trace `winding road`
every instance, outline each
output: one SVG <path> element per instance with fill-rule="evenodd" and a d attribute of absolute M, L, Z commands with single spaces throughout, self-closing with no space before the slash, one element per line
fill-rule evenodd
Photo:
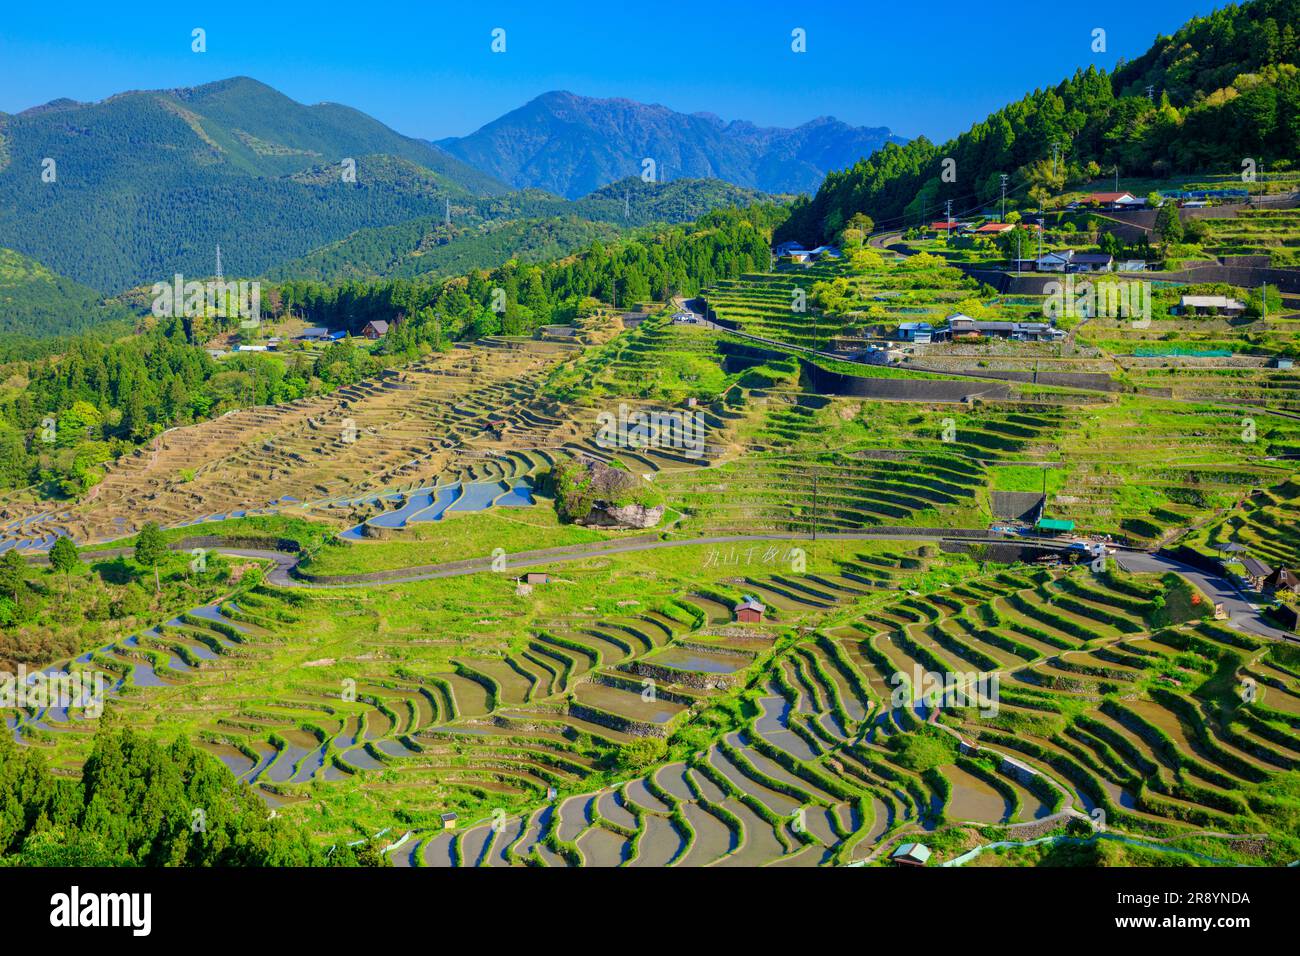
<path fill-rule="evenodd" d="M 1228 614 L 1228 622 L 1234 627 L 1258 636 L 1300 643 L 1300 638 L 1270 625 L 1262 618 L 1256 605 L 1251 602 L 1228 580 L 1158 554 L 1134 551 L 1117 554 L 1116 561 L 1124 570 L 1141 573 L 1158 573 L 1173 572 L 1190 581 L 1215 603 L 1221 603 Z"/>
<path fill-rule="evenodd" d="M 380 586 L 493 572 L 493 558 L 489 556 L 348 575 L 313 576 L 297 570 L 300 555 L 275 550 L 218 546 L 210 550 L 228 556 L 271 561 L 275 566 L 267 573 L 267 582 L 275 586 L 326 589 Z M 1138 573 L 1176 573 L 1192 583 L 1213 602 L 1223 604 L 1230 625 L 1251 635 L 1300 644 L 1300 638 L 1269 624 L 1250 600 L 1229 580 L 1155 553 L 1119 548 L 1115 560 L 1122 569 Z M 623 539 L 517 552 L 505 556 L 505 564 L 494 573 L 510 573 L 522 568 L 582 560 L 587 558 L 698 545 L 783 541 L 812 541 L 806 533 L 778 533 L 707 536 L 666 540 L 650 534 Z M 951 535 L 862 532 L 821 533 L 818 540 L 878 540 L 936 542 L 947 540 L 1009 543 L 1013 540 L 998 534 L 954 529 Z M 1023 543 L 1064 552 L 1069 549 L 1069 544 L 1034 540 Z M 82 554 L 83 560 L 90 561 L 126 552 L 126 548 Z"/>
<path fill-rule="evenodd" d="M 313 577 L 304 572 L 294 573 L 298 563 L 298 555 L 270 550 L 219 547 L 212 549 L 224 555 L 272 560 L 277 565 L 266 578 L 273 585 L 315 588 L 338 588 L 392 584 L 459 576 L 492 571 L 493 558 L 489 556 L 357 574 Z M 812 541 L 806 533 L 775 532 L 764 534 L 708 536 L 663 540 L 656 535 L 644 535 L 623 539 L 517 552 L 506 555 L 504 568 L 496 573 L 508 573 L 519 568 L 581 560 L 592 557 L 698 545 L 780 541 Z M 817 540 L 879 540 L 933 542 L 948 540 L 1009 542 L 1007 537 L 995 534 L 961 533 L 955 528 L 952 535 L 858 532 L 819 533 Z M 1032 542 L 1036 546 L 1065 551 L 1068 545 Z"/>

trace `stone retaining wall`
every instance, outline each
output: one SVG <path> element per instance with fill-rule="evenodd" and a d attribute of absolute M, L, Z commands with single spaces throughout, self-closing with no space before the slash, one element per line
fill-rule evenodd
<path fill-rule="evenodd" d="M 616 731 L 639 737 L 647 736 L 664 738 L 668 736 L 669 726 L 637 721 L 611 714 L 574 702 L 569 705 L 569 714 L 574 717 Z"/>
<path fill-rule="evenodd" d="M 979 398 L 986 400 L 1009 400 L 1012 392 L 1008 386 L 995 382 L 946 379 L 878 378 L 856 376 L 829 371 L 805 359 L 799 358 L 802 368 L 813 388 L 821 394 L 876 399 L 940 403 L 963 403 Z"/>
<path fill-rule="evenodd" d="M 709 636 L 725 638 L 773 640 L 774 635 L 765 632 L 738 626 L 719 626 L 705 629 L 700 632 L 703 636 Z"/>
<path fill-rule="evenodd" d="M 949 553 L 971 553 L 975 548 L 979 548 L 985 559 L 999 564 L 1032 563 L 1040 558 L 1049 556 L 1061 557 L 1061 546 L 1042 545 L 1005 541 L 993 541 L 977 544 L 973 542 L 944 540 L 940 545 L 942 551 Z"/>
<path fill-rule="evenodd" d="M 743 676 L 743 670 L 733 674 L 709 673 L 693 671 L 684 671 L 640 661 L 633 661 L 623 666 L 627 672 L 653 680 L 658 684 L 679 685 L 702 691 L 733 688 L 737 682 L 737 675 Z M 666 699 L 670 699 L 666 693 L 656 691 Z"/>
<path fill-rule="evenodd" d="M 270 536 L 245 535 L 241 536 L 211 535 L 185 537 L 168 545 L 173 550 L 190 550 L 194 548 L 214 549 L 219 548 L 233 548 L 253 550 L 269 550 L 296 554 L 302 550 L 300 544 L 295 540 Z"/>
<path fill-rule="evenodd" d="M 993 378 L 1017 382 L 1112 392 L 1121 390 L 1121 385 L 1107 374 L 1083 372 L 1029 371 L 977 369 L 968 371 L 964 370 L 949 374 L 964 374 L 986 378 Z M 908 366 L 919 370 L 942 371 L 919 365 Z"/>

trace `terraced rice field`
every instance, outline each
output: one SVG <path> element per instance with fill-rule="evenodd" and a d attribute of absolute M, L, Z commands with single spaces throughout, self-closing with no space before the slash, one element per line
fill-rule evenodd
<path fill-rule="evenodd" d="M 1235 218 L 1202 220 L 1210 234 L 1207 242 L 1203 244 L 1207 251 L 1217 255 L 1268 255 L 1274 266 L 1295 268 L 1300 261 L 1300 209 L 1261 209 L 1241 209 Z"/>
<path fill-rule="evenodd" d="M 506 345 L 461 347 L 397 373 L 351 386 L 331 395 L 275 407 L 237 411 L 211 422 L 166 432 L 149 447 L 117 463 L 84 500 L 52 508 L 12 502 L 0 527 L 0 549 L 46 550 L 62 534 L 84 545 L 127 537 L 149 520 L 171 528 L 268 513 L 341 519 L 365 516 L 372 527 L 395 527 L 409 514 L 415 520 L 436 520 L 439 510 L 420 496 L 447 494 L 449 509 L 478 510 L 493 500 L 496 505 L 527 504 L 521 481 L 550 468 L 558 455 L 583 453 L 642 472 L 698 467 L 701 458 L 672 449 L 607 448 L 597 442 L 599 408 L 558 404 L 538 397 L 547 374 L 567 352 L 553 352 L 529 340 Z M 717 456 L 733 413 L 700 408 L 709 456 Z M 634 400 L 633 410 L 663 406 Z M 505 500 L 513 490 L 520 501 Z"/>
<path fill-rule="evenodd" d="M 32 514 L 15 505 L 0 533 L 8 547 L 38 548 L 64 532 L 82 541 L 121 538 L 149 519 L 174 527 L 269 512 L 316 521 L 340 536 L 336 571 L 367 570 L 367 547 L 384 570 L 492 554 L 504 520 L 551 508 L 545 477 L 561 457 L 582 454 L 647 477 L 670 514 L 645 551 L 602 550 L 547 567 L 548 581 L 520 588 L 511 572 L 329 589 L 250 585 L 60 665 L 112 674 L 110 706 L 126 724 L 194 738 L 280 813 L 301 815 L 329 843 L 386 835 L 397 866 L 807 866 L 881 863 L 900 841 L 922 839 L 946 862 L 989 840 L 1096 824 L 1186 850 L 1203 831 L 1250 838 L 1216 847 L 1235 861 L 1285 862 L 1299 855 L 1284 798 L 1300 759 L 1300 670 L 1273 646 L 1213 621 L 1178 580 L 1077 567 L 1002 565 L 920 533 L 933 527 L 978 532 L 992 523 L 991 490 L 1047 490 L 1046 514 L 1147 545 L 1194 527 L 1210 542 L 1232 537 L 1274 563 L 1296 562 L 1295 421 L 1261 415 L 1252 441 L 1243 441 L 1239 411 L 1223 402 L 1027 389 L 1012 400 L 944 404 L 873 401 L 816 394 L 792 362 L 764 362 L 755 377 L 728 368 L 714 331 L 670 326 L 661 315 L 616 338 L 557 350 L 503 338 L 460 349 L 328 398 L 242 413 L 162 436 L 151 450 L 121 464 L 87 500 Z M 822 335 L 779 305 L 794 289 L 841 276 L 836 266 L 758 276 L 713 291 L 710 304 L 761 334 L 801 343 Z M 842 324 L 940 312 L 972 291 L 965 280 L 893 263 L 883 276 L 852 286 L 865 305 Z M 597 415 L 623 403 L 633 410 L 694 408 L 707 426 L 704 455 L 601 441 Z M 30 708 L 8 722 L 8 731 L 76 774 L 89 726 L 76 709 Z M 960 690 L 995 688 L 972 706 L 927 693 L 933 679 Z M 732 609 L 745 596 L 765 606 L 762 622 L 738 625 Z M 769 535 L 791 539 L 694 543 L 692 535 Z M 883 531 L 893 540 L 827 540 L 819 534 Z M 511 532 L 562 534 L 555 517 Z M 1261 693 L 1244 703 L 1236 690 L 1247 677 Z M 607 536 L 580 528 L 583 547 Z"/>
<path fill-rule="evenodd" d="M 833 342 L 847 348 L 865 344 L 864 325 L 895 327 L 902 322 L 917 321 L 940 325 L 959 303 L 978 295 L 979 285 L 956 269 L 944 268 L 938 261 L 908 260 L 887 253 L 881 267 L 866 275 L 855 275 L 844 262 L 824 262 L 811 265 L 780 265 L 776 272 L 747 274 L 735 280 L 724 280 L 703 294 L 721 321 L 734 324 L 743 332 L 807 348 L 824 348 Z M 818 306 L 813 290 L 820 282 L 837 287 L 836 308 Z"/>
<path fill-rule="evenodd" d="M 1297 522 L 1300 517 L 1300 482 L 1292 479 L 1275 487 L 1255 492 L 1221 522 L 1207 529 L 1201 549 L 1207 553 L 1222 554 L 1219 548 L 1231 542 L 1244 546 L 1252 554 L 1272 567 L 1293 568 L 1300 564 L 1300 535 Z"/>
<path fill-rule="evenodd" d="M 1258 662 L 1263 649 L 1206 621 L 1151 632 L 1140 617 L 1159 584 L 1149 580 L 1025 569 L 1004 571 L 922 596 L 896 597 L 844 623 L 787 645 L 745 695 L 752 702 L 741 725 L 702 749 L 630 779 L 556 800 L 527 815 L 495 814 L 452 833 L 434 832 L 393 854 L 398 863 L 439 866 L 566 865 L 623 866 L 824 865 L 877 860 L 905 836 L 942 844 L 969 825 L 1005 827 L 1008 836 L 1068 814 L 1106 812 L 1112 826 L 1167 841 L 1206 828 L 1264 827 L 1251 810 L 1249 796 L 1300 761 L 1300 737 L 1280 728 L 1267 703 L 1218 719 L 1177 685 L 1235 653 Z M 996 713 L 890 698 L 917 668 L 923 673 L 998 674 L 1003 684 Z M 946 758 L 918 771 L 899 758 L 909 738 L 947 739 Z M 1273 703 L 1296 694 L 1295 677 L 1286 675 L 1289 691 L 1272 693 Z M 1267 742 L 1252 731 L 1269 727 Z"/>

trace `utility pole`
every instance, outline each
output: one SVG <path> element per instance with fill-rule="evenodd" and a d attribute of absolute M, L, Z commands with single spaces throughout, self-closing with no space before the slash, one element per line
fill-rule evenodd
<path fill-rule="evenodd" d="M 1036 221 L 1038 228 L 1038 260 L 1042 260 L 1042 247 L 1043 227 L 1044 219 L 1039 217 Z"/>
<path fill-rule="evenodd" d="M 1006 220 L 1005 202 L 1008 180 L 1008 174 L 1000 174 L 1001 184 L 1001 220 L 1004 224 Z"/>
<path fill-rule="evenodd" d="M 1053 156 L 1053 177 L 1055 177 L 1057 173 L 1057 169 L 1060 150 L 1060 144 L 1055 142 L 1052 144 Z"/>
<path fill-rule="evenodd" d="M 1147 85 L 1145 89 L 1149 102 L 1154 102 L 1154 85 Z"/>
<path fill-rule="evenodd" d="M 819 471 L 818 467 L 815 463 L 812 468 L 813 485 L 812 530 L 812 540 L 815 541 L 817 536 L 818 489 L 819 475 Z"/>
<path fill-rule="evenodd" d="M 946 218 L 945 224 L 946 228 L 946 240 L 950 242 L 952 227 L 953 224 L 951 211 L 952 199 L 945 200 Z"/>

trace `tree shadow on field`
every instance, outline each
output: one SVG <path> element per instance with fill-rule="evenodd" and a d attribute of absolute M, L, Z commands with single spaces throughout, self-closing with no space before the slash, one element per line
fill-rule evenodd
<path fill-rule="evenodd" d="M 92 573 L 97 574 L 105 584 L 123 586 L 137 580 L 140 574 L 139 570 L 121 555 L 112 559 L 96 562 L 91 567 Z"/>
<path fill-rule="evenodd" d="M 1040 858 L 1037 866 L 1052 867 L 1095 867 L 1105 865 L 1099 841 L 1094 840 L 1086 843 L 1062 842 L 1047 849 Z"/>

